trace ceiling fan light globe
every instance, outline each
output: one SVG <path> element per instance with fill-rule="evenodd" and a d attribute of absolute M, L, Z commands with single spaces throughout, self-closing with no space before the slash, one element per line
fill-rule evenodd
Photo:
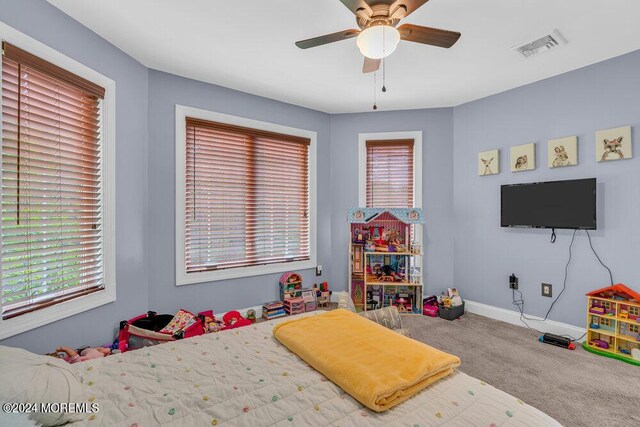
<path fill-rule="evenodd" d="M 400 34 L 396 28 L 386 25 L 378 25 L 367 28 L 358 35 L 356 43 L 361 53 L 366 57 L 373 59 L 381 59 L 389 55 L 395 51 L 400 40 Z"/>

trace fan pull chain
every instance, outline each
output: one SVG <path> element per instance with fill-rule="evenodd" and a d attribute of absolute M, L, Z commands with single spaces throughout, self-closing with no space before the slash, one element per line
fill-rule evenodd
<path fill-rule="evenodd" d="M 383 29 L 383 38 L 382 42 L 383 46 L 382 70 L 382 81 L 383 79 L 382 92 L 386 92 L 386 87 L 385 83 L 386 77 L 385 67 L 386 61 L 385 62 L 386 54 L 386 39 L 385 34 L 386 30 L 386 25 Z"/>
<path fill-rule="evenodd" d="M 386 92 L 386 59 L 383 58 L 382 61 L 382 77 L 383 81 L 382 90 L 383 93 Z"/>
<path fill-rule="evenodd" d="M 377 84 L 377 80 L 376 75 L 377 77 L 377 72 L 374 72 L 373 75 L 374 79 L 374 83 L 373 88 L 374 88 L 373 93 L 374 100 L 373 109 L 374 111 L 378 109 L 376 99 L 377 92 L 376 88 Z"/>

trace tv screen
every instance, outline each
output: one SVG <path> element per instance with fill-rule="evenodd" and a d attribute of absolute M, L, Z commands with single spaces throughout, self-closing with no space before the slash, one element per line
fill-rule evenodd
<path fill-rule="evenodd" d="M 523 184 L 505 185 L 501 186 L 501 227 L 517 227 L 596 230 L 596 178 L 587 179 L 545 182 Z"/>

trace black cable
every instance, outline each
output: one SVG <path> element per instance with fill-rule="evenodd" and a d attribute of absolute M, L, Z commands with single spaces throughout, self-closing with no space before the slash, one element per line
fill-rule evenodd
<path fill-rule="evenodd" d="M 565 267 L 565 271 L 562 290 L 554 300 L 551 305 L 544 318 L 542 319 L 535 319 L 527 317 L 524 313 L 524 301 L 522 292 L 518 290 L 520 297 L 519 301 L 515 299 L 515 289 L 512 293 L 513 304 L 518 307 L 520 314 L 520 320 L 528 328 L 542 334 L 542 332 L 530 326 L 525 320 L 536 321 L 546 321 L 554 306 L 566 289 L 568 274 L 568 270 L 572 257 L 572 249 L 578 229 L 575 229 L 569 247 L 569 258 Z M 601 265 L 608 271 L 610 279 L 611 285 L 614 285 L 613 276 L 611 270 L 607 265 L 605 265 L 595 250 L 591 240 L 591 237 L 588 230 L 585 231 L 588 237 L 589 244 L 592 251 Z M 585 337 L 588 334 L 585 332 L 582 336 L 576 339 L 568 335 L 560 335 L 574 341 L 578 341 Z M 552 243 L 555 241 L 552 234 Z"/>
<path fill-rule="evenodd" d="M 550 242 L 553 243 L 557 242 L 556 241 L 557 236 L 556 235 L 555 228 L 553 228 L 552 231 Z"/>
<path fill-rule="evenodd" d="M 605 265 L 595 250 L 592 243 L 590 234 L 588 230 L 585 230 L 585 231 L 587 235 L 590 247 L 600 264 L 608 271 L 610 279 L 610 282 L 613 287 L 614 282 L 613 278 L 612 273 L 609 267 Z"/>
<path fill-rule="evenodd" d="M 560 292 L 551 304 L 543 319 L 535 319 L 527 317 L 524 313 L 524 302 L 522 299 L 522 304 L 521 317 L 528 320 L 533 321 L 546 321 L 554 306 L 566 289 L 567 280 L 568 276 L 568 269 L 572 259 L 572 249 L 578 229 L 575 229 L 572 237 L 571 242 L 569 246 L 569 258 L 565 267 L 565 271 L 562 290 Z"/>

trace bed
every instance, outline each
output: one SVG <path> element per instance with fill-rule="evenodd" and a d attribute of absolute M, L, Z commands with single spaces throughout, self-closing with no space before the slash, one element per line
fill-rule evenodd
<path fill-rule="evenodd" d="M 559 425 L 555 420 L 522 401 L 459 371 L 433 385 L 415 397 L 386 412 L 378 413 L 368 410 L 272 338 L 272 330 L 278 319 L 238 329 L 210 334 L 72 365 L 78 372 L 84 401 L 99 404 L 99 412 L 85 415 L 74 425 L 109 426 L 181 425 L 185 426 L 226 425 L 230 426 L 293 425 L 337 425 L 341 426 L 378 425 L 522 426 L 527 425 L 544 426 Z"/>

